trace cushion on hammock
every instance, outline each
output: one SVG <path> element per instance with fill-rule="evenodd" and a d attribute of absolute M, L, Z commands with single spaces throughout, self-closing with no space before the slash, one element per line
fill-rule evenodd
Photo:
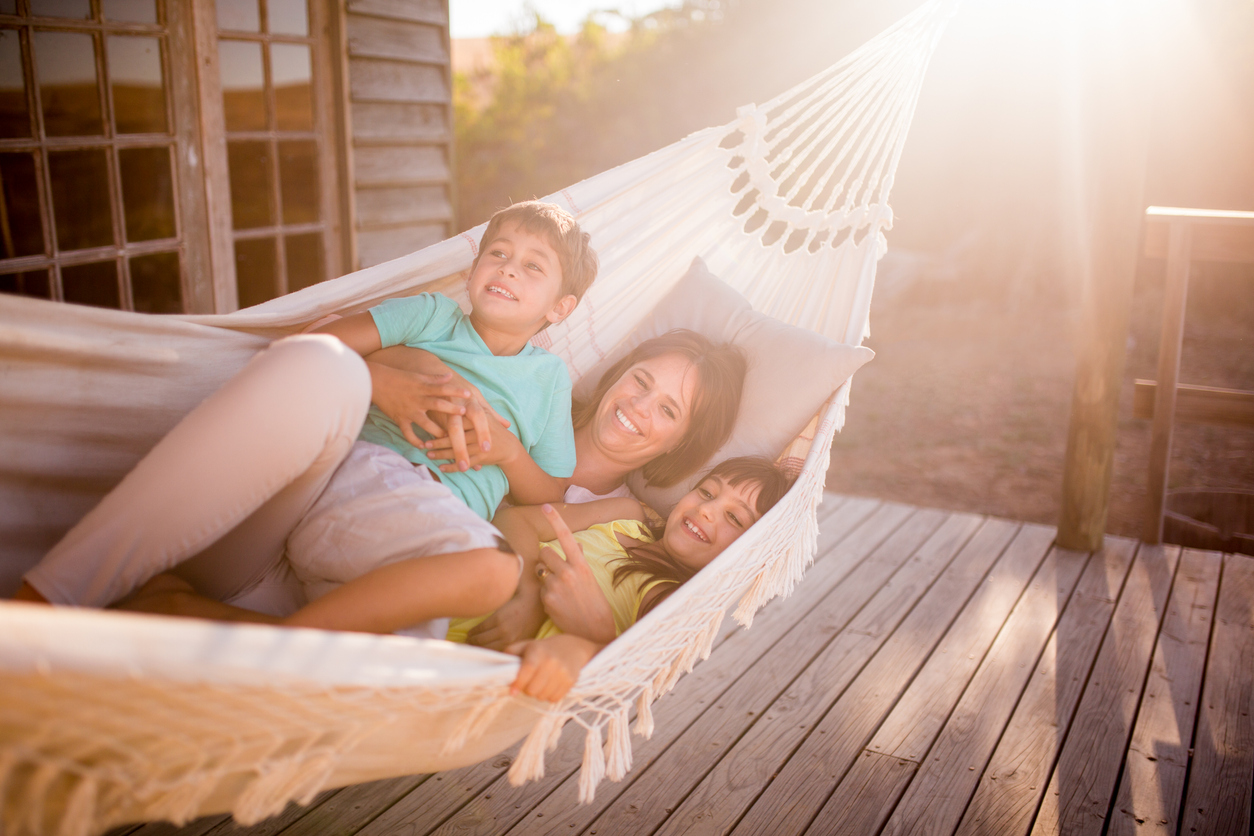
<path fill-rule="evenodd" d="M 696 257 L 687 272 L 632 334 L 579 382 L 575 390 L 576 397 L 586 397 L 606 368 L 641 342 L 680 327 L 696 331 L 716 342 L 732 341 L 745 349 L 749 362 L 740 409 L 732 436 L 712 457 L 711 464 L 736 456 L 753 455 L 776 457 L 806 426 L 817 410 L 850 375 L 875 355 L 866 347 L 844 345 L 810 331 L 789 325 L 755 312 L 740 294 L 711 274 L 701 258 Z M 637 471 L 629 476 L 628 485 L 637 497 L 665 514 L 699 481 L 700 473 L 669 488 L 649 487 Z"/>

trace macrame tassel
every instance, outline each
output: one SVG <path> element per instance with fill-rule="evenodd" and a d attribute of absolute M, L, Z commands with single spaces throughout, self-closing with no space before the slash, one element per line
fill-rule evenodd
<path fill-rule="evenodd" d="M 508 695 L 493 695 L 483 700 L 473 707 L 459 723 L 441 747 L 441 755 L 448 756 L 461 749 L 467 741 L 480 737 L 509 701 Z"/>
<path fill-rule="evenodd" d="M 148 792 L 137 790 L 135 796 L 142 797 L 152 795 L 157 796 L 157 803 L 148 808 L 151 819 L 166 819 L 177 825 L 181 825 L 197 817 L 204 801 L 214 789 L 218 782 L 215 775 L 196 772 L 182 777 L 176 786 Z"/>
<path fill-rule="evenodd" d="M 44 816 L 45 806 L 48 802 L 48 791 L 55 779 L 62 774 L 57 764 L 45 763 L 37 766 L 24 791 L 25 815 L 15 830 L 20 833 L 23 829 L 32 834 L 46 833 Z"/>
<path fill-rule="evenodd" d="M 771 598 L 769 588 L 771 582 L 767 577 L 775 570 L 769 567 L 757 576 L 749 590 L 742 598 L 733 616 L 736 621 L 746 629 L 751 627 L 755 613 Z"/>
<path fill-rule="evenodd" d="M 654 722 L 651 707 L 651 703 L 653 699 L 653 690 L 651 685 L 646 684 L 637 701 L 637 719 L 634 729 L 635 733 L 649 740 L 654 730 Z"/>
<path fill-rule="evenodd" d="M 96 830 L 95 821 L 97 794 L 97 784 L 94 778 L 82 776 L 77 781 L 67 801 L 56 832 L 58 836 L 86 836 Z"/>
<path fill-rule="evenodd" d="M 606 777 L 615 782 L 622 780 L 630 769 L 632 764 L 632 752 L 627 712 L 625 708 L 610 717 L 607 730 L 606 757 Z"/>
<path fill-rule="evenodd" d="M 326 754 L 313 757 L 291 757 L 273 765 L 263 774 L 254 779 L 241 794 L 232 811 L 234 817 L 241 825 L 251 825 L 282 811 L 290 800 L 306 805 L 329 780 L 337 759 Z"/>
<path fill-rule="evenodd" d="M 527 737 L 521 748 L 508 773 L 509 780 L 512 786 L 520 786 L 530 780 L 536 780 L 543 777 L 545 768 L 544 759 L 545 751 L 553 748 L 551 741 L 560 731 L 567 718 L 563 713 L 546 713 L 540 719 Z"/>
<path fill-rule="evenodd" d="M 584 755 L 581 767 L 579 783 L 579 801 L 583 804 L 590 804 L 594 799 L 596 787 L 605 775 L 606 764 L 602 744 L 600 726 L 592 726 L 586 731 Z"/>

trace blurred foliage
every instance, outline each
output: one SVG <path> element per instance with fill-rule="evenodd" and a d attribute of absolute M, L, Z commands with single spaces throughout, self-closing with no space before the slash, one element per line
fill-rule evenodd
<path fill-rule="evenodd" d="M 611 34 L 599 20 L 611 12 L 597 12 L 586 18 L 581 32 L 570 38 L 559 35 L 551 24 L 537 15 L 531 30 L 493 38 L 494 61 L 490 68 L 454 77 L 454 107 L 459 225 L 465 229 L 486 220 L 495 210 L 514 201 L 541 196 L 663 146 L 705 124 L 706 107 L 692 107 L 690 66 L 694 51 L 707 51 L 716 39 L 727 8 L 737 0 L 689 0 L 682 6 L 631 19 L 629 31 Z"/>

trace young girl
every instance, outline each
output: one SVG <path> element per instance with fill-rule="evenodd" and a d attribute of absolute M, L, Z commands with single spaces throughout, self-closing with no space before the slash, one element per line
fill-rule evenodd
<path fill-rule="evenodd" d="M 732 543 L 783 496 L 792 482 L 769 459 L 742 456 L 721 462 L 674 507 L 659 538 L 646 524 L 639 503 L 629 499 L 613 499 L 575 505 L 507 508 L 497 513 L 494 523 L 522 556 L 525 568 L 516 593 L 508 605 L 512 628 L 507 636 L 499 629 L 486 631 L 474 629 L 486 618 L 454 619 L 447 638 L 503 649 L 513 638 L 545 638 L 561 634 L 565 625 L 549 619 L 544 607 L 545 598 L 567 573 L 589 572 L 604 596 L 613 619 L 591 632 L 582 619 L 578 631 L 584 638 L 602 646 L 649 612 Z"/>

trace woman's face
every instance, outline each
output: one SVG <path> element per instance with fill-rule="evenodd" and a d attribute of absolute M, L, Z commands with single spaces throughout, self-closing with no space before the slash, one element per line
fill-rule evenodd
<path fill-rule="evenodd" d="M 751 480 L 732 485 L 715 476 L 710 476 L 701 481 L 695 489 L 684 495 L 668 517 L 662 541 L 670 556 L 691 569 L 700 570 L 738 538 L 759 516 L 755 507 L 761 485 Z"/>
<path fill-rule="evenodd" d="M 698 376 L 692 363 L 682 355 L 668 354 L 642 361 L 628 368 L 601 399 L 592 426 L 593 441 L 604 454 L 631 470 L 677 447 L 690 426 L 690 409 L 696 393 Z"/>

